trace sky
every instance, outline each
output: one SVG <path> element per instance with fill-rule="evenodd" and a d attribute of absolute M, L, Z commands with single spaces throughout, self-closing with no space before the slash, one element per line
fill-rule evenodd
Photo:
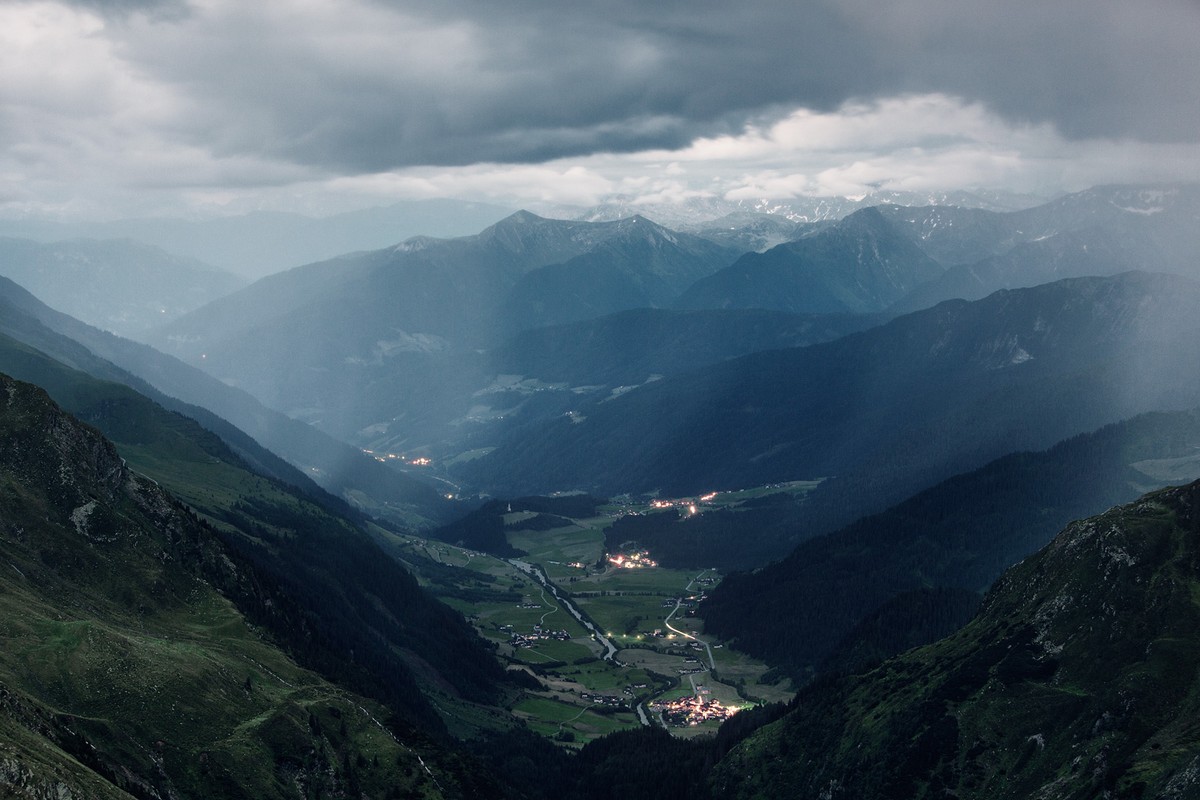
<path fill-rule="evenodd" d="M 0 216 L 77 220 L 165 214 L 203 217 L 265 208 L 324 214 L 408 199 L 452 197 L 511 205 L 633 203 L 861 195 L 876 189 L 935 191 L 984 188 L 1049 196 L 1101 183 L 1200 180 L 1200 0 L 990 0 L 750 0 L 568 1 L 396 0 L 0 0 Z"/>

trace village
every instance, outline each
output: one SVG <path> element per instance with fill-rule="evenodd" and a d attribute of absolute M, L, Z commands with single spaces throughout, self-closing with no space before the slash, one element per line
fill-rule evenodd
<path fill-rule="evenodd" d="M 500 631 L 510 633 L 509 644 L 515 648 L 534 648 L 539 642 L 552 640 L 561 641 L 570 641 L 572 637 L 566 630 L 544 630 L 540 624 L 534 624 L 531 634 L 517 633 L 511 625 L 500 625 Z M 522 607 L 537 608 L 541 606 L 532 604 L 522 604 Z"/>
<path fill-rule="evenodd" d="M 625 569 L 654 568 L 658 566 L 657 561 L 653 560 L 647 550 L 637 550 L 627 553 L 617 553 L 608 556 L 607 560 L 613 567 Z"/>
<path fill-rule="evenodd" d="M 659 714 L 665 725 L 677 727 L 693 727 L 709 721 L 722 721 L 739 712 L 739 708 L 726 706 L 715 700 L 706 698 L 702 693 L 668 701 L 653 701 L 647 705 L 650 710 Z"/>

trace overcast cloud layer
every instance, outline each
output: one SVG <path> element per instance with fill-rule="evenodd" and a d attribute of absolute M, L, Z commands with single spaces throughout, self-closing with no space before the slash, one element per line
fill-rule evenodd
<path fill-rule="evenodd" d="M 862 193 L 863 187 L 946 188 L 981 186 L 1050 192 L 1111 180 L 1200 179 L 1200 4 L 1193 0 L 1087 0 L 982 2 L 911 0 L 882 4 L 858 0 L 664 0 L 658 3 L 425 0 L 214 0 L 27 2 L 0 0 L 0 212 L 88 215 L 188 208 L 307 205 L 312 210 L 398 197 L 457 195 L 510 201 L 597 202 L 612 194 L 665 198 L 698 195 L 740 197 Z"/>

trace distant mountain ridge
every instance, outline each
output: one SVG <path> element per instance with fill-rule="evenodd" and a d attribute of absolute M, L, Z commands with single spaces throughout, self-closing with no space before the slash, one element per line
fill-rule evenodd
<path fill-rule="evenodd" d="M 1182 186 L 1165 189 L 1106 187 L 1068 197 L 1039 210 L 985 218 L 947 209 L 903 210 L 889 207 L 880 210 L 914 237 L 914 241 L 952 266 L 939 276 L 912 291 L 891 308 L 896 312 L 916 310 L 950 298 L 977 299 L 999 289 L 1029 286 L 1062 278 L 1114 274 L 1133 269 L 1200 277 L 1200 270 L 1195 255 L 1200 246 L 1200 187 Z M 977 250 L 961 249 L 975 241 Z M 971 234 L 963 236 L 963 227 L 971 227 Z"/>
<path fill-rule="evenodd" d="M 600 224 L 544 219 L 522 211 L 474 236 L 450 240 L 416 239 L 393 248 L 302 267 L 264 280 L 169 325 L 154 339 L 160 347 L 251 393 L 268 405 L 314 423 L 346 439 L 355 438 L 362 429 L 439 411 L 447 400 L 484 388 L 492 379 L 473 385 L 477 351 L 496 346 L 510 335 L 545 322 L 640 307 L 665 293 L 680 291 L 696 274 L 715 271 L 737 254 L 694 236 L 677 234 L 640 218 Z M 592 290 L 600 275 L 608 276 L 607 291 Z"/>
<path fill-rule="evenodd" d="M 944 268 L 908 239 L 902 236 L 876 208 L 868 208 L 850 215 L 838 223 L 762 253 L 747 253 L 732 265 L 711 276 L 697 281 L 677 300 L 680 308 L 756 308 L 805 313 L 869 313 L 882 311 L 919 286 L 941 275 Z"/>
<path fill-rule="evenodd" d="M 878 207 L 880 211 L 931 255 L 947 266 L 965 264 L 1001 254 L 1019 244 L 1038 241 L 1058 234 L 1123 224 L 1131 220 L 1156 218 L 1166 223 L 1181 226 L 1185 233 L 1200 209 L 1200 184 L 1164 184 L 1147 186 L 1127 185 L 1098 186 L 1033 207 L 1002 213 L 950 206 L 909 206 L 886 204 Z"/>
<path fill-rule="evenodd" d="M 50 243 L 0 237 L 0 274 L 23 286 L 47 304 L 98 327 L 126 336 L 136 336 L 244 286 L 245 280 L 195 260 L 174 256 L 160 249 L 128 240 L 96 240 L 80 239 Z"/>
<path fill-rule="evenodd" d="M 824 196 L 727 200 L 713 196 L 690 197 L 682 200 L 649 201 L 634 197 L 618 197 L 588 208 L 553 206 L 537 210 L 551 217 L 592 221 L 608 221 L 642 214 L 663 225 L 697 233 L 710 229 L 713 222 L 729 215 L 752 215 L 772 218 L 792 224 L 808 224 L 835 221 L 864 208 L 884 204 L 911 206 L 937 205 L 1005 212 L 1044 204 L 1047 200 L 1042 196 L 977 189 L 971 191 L 929 192 L 878 190 L 852 197 Z"/>
<path fill-rule="evenodd" d="M 319 217 L 295 213 L 261 211 L 197 221 L 175 218 L 144 218 L 91 223 L 66 223 L 43 220 L 0 220 L 0 234 L 51 242 L 79 238 L 127 238 L 158 247 L 179 256 L 195 258 L 253 280 L 288 268 L 347 253 L 385 247 L 416 235 L 449 236 L 469 234 L 504 217 L 512 210 L 485 203 L 438 199 L 399 202 L 385 207 L 372 208 Z"/>
<path fill-rule="evenodd" d="M 707 277 L 737 256 L 738 252 L 692 235 L 672 232 L 640 216 L 614 223 L 623 226 L 625 235 L 607 240 L 591 250 L 557 265 L 545 266 L 522 277 L 513 288 L 503 313 L 510 321 L 510 330 L 516 331 L 575 321 L 582 321 L 636 308 L 664 308 L 672 306 L 680 295 L 697 281 Z"/>
<path fill-rule="evenodd" d="M 738 255 L 693 236 L 676 234 L 645 220 L 629 219 L 604 224 L 543 219 L 527 212 L 518 212 L 473 236 L 442 240 L 420 237 L 387 249 L 311 264 L 271 277 L 166 327 L 156 340 L 171 351 L 190 360 L 204 354 L 215 360 L 242 336 L 259 335 L 278 328 L 319 321 L 332 327 L 340 350 L 350 356 L 369 357 L 378 340 L 392 338 L 399 332 L 436 336 L 457 347 L 474 347 L 496 336 L 539 324 L 533 304 L 558 306 L 562 297 L 540 298 L 541 269 L 559 265 L 555 270 L 571 272 L 570 261 L 590 253 L 591 259 L 571 280 L 580 296 L 590 294 L 589 280 L 597 267 L 618 269 L 631 258 L 660 267 L 658 274 L 679 292 L 689 276 L 670 277 L 672 270 L 692 269 L 708 260 L 712 272 Z M 608 311 L 639 307 L 646 299 L 642 289 Z M 518 320 L 503 317 L 504 304 L 514 305 Z M 554 314 L 555 307 L 539 311 Z"/>
<path fill-rule="evenodd" d="M 0 325 L 9 335 L 95 377 L 129 384 L 166 406 L 200 419 L 246 458 L 261 465 L 276 456 L 264 453 L 259 442 L 299 467 L 333 493 L 386 517 L 397 517 L 407 522 L 440 521 L 447 512 L 447 500 L 429 485 L 397 473 L 368 456 L 308 426 L 265 408 L 251 397 L 145 345 L 100 331 L 50 308 L 7 279 L 0 279 Z M 280 470 L 276 464 L 266 470 L 281 477 L 291 467 Z M 241 441 L 248 435 L 258 441 L 248 443 Z M 287 476 L 284 481 L 303 483 Z"/>
<path fill-rule="evenodd" d="M 1029 289 L 1000 292 L 973 303 L 953 301 L 823 345 L 754 354 L 687 375 L 665 379 L 581 410 L 583 421 L 560 420 L 510 440 L 485 457 L 461 467 L 470 479 L 510 495 L 576 488 L 601 493 L 662 491 L 675 496 L 829 475 L 870 477 L 872 489 L 863 496 L 890 503 L 921 487 L 1016 449 L 1045 447 L 1066 436 L 1148 410 L 1189 407 L 1200 399 L 1200 329 L 1194 310 L 1200 303 L 1200 283 L 1179 277 L 1130 273 L 1111 278 L 1067 280 Z"/>
<path fill-rule="evenodd" d="M 1159 187 L 1101 186 L 1032 208 L 1001 213 L 975 207 L 875 205 L 820 224 L 793 224 L 789 241 L 777 241 L 786 231 L 774 217 L 770 223 L 745 216 L 730 218 L 737 224 L 700 229 L 706 236 L 759 249 L 711 277 L 698 281 L 678 302 L 684 308 L 764 308 L 802 312 L 907 312 L 929 307 L 944 299 L 979 299 L 999 289 L 1027 287 L 1067 277 L 1114 274 L 1134 269 L 1200 276 L 1194 256 L 1200 242 L 1200 186 L 1182 185 Z"/>

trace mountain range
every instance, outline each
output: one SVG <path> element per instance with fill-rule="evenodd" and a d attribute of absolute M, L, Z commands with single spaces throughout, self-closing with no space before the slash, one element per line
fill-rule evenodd
<path fill-rule="evenodd" d="M 893 228 L 877 208 L 869 208 L 854 213 L 835 224 L 761 253 L 747 253 L 731 266 L 694 283 L 677 301 L 683 308 L 756 308 L 808 313 L 862 313 L 882 311 L 918 287 L 940 276 L 945 268 Z"/>
<path fill-rule="evenodd" d="M 604 493 L 660 491 L 670 497 L 802 479 L 856 480 L 863 499 L 883 507 L 924 486 L 1016 449 L 1039 449 L 1066 437 L 1143 411 L 1190 407 L 1200 398 L 1195 307 L 1200 303 L 1200 283 L 1179 277 L 1130 273 L 1109 278 L 1068 280 L 1033 288 L 999 292 L 977 302 L 952 301 L 825 344 L 753 354 L 647 385 L 510 438 L 486 456 L 461 467 L 469 479 L 511 495 L 575 489 Z"/>
<path fill-rule="evenodd" d="M 365 443 L 372 437 L 359 431 L 441 411 L 448 401 L 487 387 L 494 375 L 479 383 L 472 372 L 481 345 L 498 342 L 524 327 L 521 319 L 576 319 L 596 307 L 605 312 L 642 307 L 663 291 L 681 290 L 690 276 L 715 270 L 737 255 L 697 237 L 674 233 L 641 219 L 599 224 L 551 220 L 520 212 L 475 236 L 451 240 L 413 239 L 395 248 L 307 266 L 266 279 L 165 327 L 154 340 L 158 346 L 255 395 L 266 404 L 313 423 L 341 437 Z M 608 275 L 607 296 L 586 289 Z M 633 263 L 647 268 L 645 274 L 631 272 Z"/>
<path fill-rule="evenodd" d="M 23 797 L 658 797 L 1190 797 L 1200 790 L 1196 707 L 1200 620 L 1196 508 L 1200 478 L 1199 190 L 1169 187 L 1102 187 L 1017 211 L 884 205 L 808 220 L 782 209 L 707 208 L 732 215 L 673 231 L 643 216 L 557 220 L 517 211 L 473 235 L 419 236 L 286 269 L 182 314 L 139 344 L 52 309 L 9 278 L 0 278 L 0 596 L 0 791 Z M 641 727 L 577 744 L 557 718 L 536 736 L 516 706 L 558 679 L 544 669 L 552 660 L 583 674 L 599 660 L 511 659 L 471 596 L 546 620 L 530 571 L 495 592 L 499 571 L 530 568 L 520 547 L 566 529 L 579 538 L 549 562 L 564 604 L 577 578 L 605 568 L 591 548 L 643 549 L 694 584 L 714 568 L 727 576 L 697 600 L 704 633 L 768 665 L 753 668 L 707 651 L 709 670 L 745 699 L 749 668 L 802 687 L 793 702 L 742 711 L 711 737 L 673 739 L 638 705 Z M 175 291 L 136 277 L 159 261 L 183 282 L 204 269 L 134 242 L 3 243 L 29 283 L 55 264 L 107 264 L 72 287 L 103 308 Z M 323 237 L 382 225 L 370 214 L 311 227 Z M 646 673 L 659 683 L 705 681 L 698 650 L 687 678 Z M 454 583 L 454 609 L 425 589 Z M 461 544 L 462 567 L 440 541 Z"/>
<path fill-rule="evenodd" d="M 611 221 L 641 214 L 663 225 L 692 232 L 728 229 L 729 216 L 766 218 L 787 223 L 804 225 L 838 220 L 862 208 L 890 204 L 909 206 L 933 205 L 1006 212 L 1041 205 L 1046 198 L 1036 195 L 999 191 L 980 188 L 973 191 L 927 192 L 896 190 L 873 190 L 856 197 L 828 196 L 742 199 L 734 200 L 705 196 L 649 201 L 644 198 L 614 197 L 596 206 L 582 207 L 560 205 L 547 207 L 540 211 L 549 217 L 596 221 Z"/>
<path fill-rule="evenodd" d="M 742 310 L 741 330 L 762 324 L 764 309 L 863 315 L 860 329 L 949 295 L 1031 286 L 1064 276 L 1111 274 L 1131 268 L 1192 272 L 1186 253 L 1196 235 L 1194 188 L 1103 187 L 1023 211 L 1000 212 L 977 209 L 876 207 L 799 231 L 797 239 L 762 253 L 744 253 L 634 217 L 613 223 L 549 220 L 521 211 L 475 235 L 445 240 L 419 237 L 390 248 L 307 265 L 274 275 L 183 317 L 153 334 L 152 343 L 274 408 L 361 447 L 404 456 L 432 458 L 440 475 L 469 491 L 500 492 L 604 486 L 566 471 L 563 484 L 523 483 L 521 466 L 507 482 L 495 482 L 482 468 L 453 466 L 531 435 L 544 441 L 544 429 L 564 430 L 559 422 L 604 415 L 598 402 L 689 366 L 705 370 L 732 356 L 821 342 L 821 334 L 799 340 L 791 333 L 731 338 L 745 347 L 718 346 L 665 368 L 617 376 L 605 363 L 589 361 L 597 329 L 625 324 L 634 310 L 728 310 L 727 317 L 664 316 L 640 350 L 663 353 L 689 335 L 714 342 Z M 563 370 L 531 371 L 540 356 L 519 349 L 553 338 L 562 352 L 577 355 L 569 382 L 555 376 Z M 978 277 L 970 292 L 956 290 L 964 273 Z M 847 333 L 845 320 L 817 327 Z M 700 334 L 700 319 L 712 320 L 714 327 Z M 651 483 L 609 489 L 654 489 Z M 1028 441 L 1046 447 L 1053 438 Z"/>

